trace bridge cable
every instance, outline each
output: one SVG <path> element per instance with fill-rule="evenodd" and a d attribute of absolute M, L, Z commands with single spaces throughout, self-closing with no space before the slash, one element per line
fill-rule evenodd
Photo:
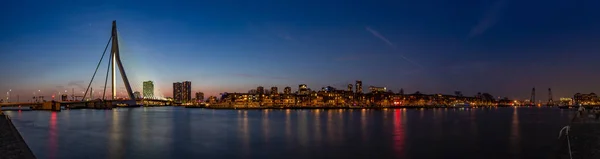
<path fill-rule="evenodd" d="M 101 58 L 98 63 L 94 73 L 90 82 L 86 90 L 82 99 L 82 101 L 84 101 L 86 96 L 87 96 L 87 94 L 92 83 L 96 74 L 101 63 L 105 55 L 107 49 L 109 45 L 112 40 L 112 36 L 111 36 L 108 41 L 106 46 L 101 57 Z"/>
<path fill-rule="evenodd" d="M 109 58 L 109 64 L 107 68 L 105 80 L 104 89 L 103 93 L 102 100 L 105 100 L 105 96 L 107 83 L 110 70 L 111 67 L 110 62 L 111 60 L 112 62 L 113 55 L 112 51 Z"/>

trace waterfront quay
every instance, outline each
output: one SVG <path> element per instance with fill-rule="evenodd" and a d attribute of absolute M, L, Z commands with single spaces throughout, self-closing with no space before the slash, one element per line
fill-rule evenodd
<path fill-rule="evenodd" d="M 562 134 L 559 138 L 560 146 L 557 152 L 559 152 L 558 158 L 563 159 L 569 159 L 573 158 L 584 159 L 595 159 L 600 158 L 600 120 L 595 118 L 596 114 L 588 112 L 584 112 L 582 116 L 576 116 L 569 125 L 569 129 L 560 133 Z"/>
<path fill-rule="evenodd" d="M 5 115 L 0 111 L 0 158 L 5 159 L 35 159 L 34 155 L 18 131 L 14 126 L 11 121 L 9 117 Z"/>
<path fill-rule="evenodd" d="M 219 109 L 425 109 L 448 108 L 466 108 L 489 107 L 498 107 L 496 106 L 483 106 L 471 107 L 449 106 L 379 106 L 375 107 L 371 106 L 255 106 L 233 105 L 200 105 L 196 106 L 195 104 L 191 106 L 186 106 L 186 108 L 196 108 Z"/>
<path fill-rule="evenodd" d="M 353 92 L 351 89 L 345 90 L 337 90 L 331 87 L 325 88 L 319 91 L 310 91 L 301 85 L 298 92 L 291 93 L 290 88 L 286 87 L 282 93 L 278 92 L 276 87 L 271 88 L 272 91 L 265 92 L 263 88 L 259 86 L 256 90 L 252 90 L 247 93 L 222 93 L 220 97 L 211 96 L 205 101 L 182 102 L 187 107 L 202 107 L 220 109 L 307 109 L 347 108 L 349 109 L 356 108 L 452 108 L 475 107 L 490 107 L 497 106 L 501 107 L 516 106 L 520 105 L 519 101 L 514 101 L 507 99 L 496 99 L 492 95 L 485 93 L 479 93 L 473 97 L 462 96 L 459 92 L 455 95 L 433 94 L 424 94 L 417 92 L 412 94 L 396 93 L 382 89 L 371 89 L 372 91 L 368 93 Z"/>

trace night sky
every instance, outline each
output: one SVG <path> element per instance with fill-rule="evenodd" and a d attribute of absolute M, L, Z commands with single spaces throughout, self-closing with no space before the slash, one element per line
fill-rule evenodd
<path fill-rule="evenodd" d="M 46 96 L 74 88 L 80 94 L 88 83 L 110 35 L 111 21 L 116 19 L 120 35 L 122 60 L 134 89 L 141 92 L 143 80 L 154 80 L 158 93 L 171 97 L 173 82 L 188 80 L 192 82 L 193 92 L 202 91 L 209 95 L 216 95 L 220 92 L 246 92 L 260 85 L 265 87 L 278 86 L 280 91 L 286 86 L 291 86 L 295 91 L 301 82 L 316 90 L 329 85 L 342 89 L 356 80 L 362 80 L 365 86 L 384 86 L 396 92 L 402 87 L 407 94 L 415 92 L 452 94 L 457 89 L 470 96 L 482 91 L 497 96 L 522 99 L 528 98 L 532 87 L 536 87 L 538 99 L 547 100 L 549 86 L 553 89 L 554 97 L 571 97 L 575 93 L 600 92 L 600 0 L 484 0 L 480 1 L 472 0 L 369 1 L 281 0 L 156 1 L 152 0 L 138 1 L 43 1 L 9 0 L 0 6 L 0 17 L 3 22 L 0 28 L 0 93 L 12 89 L 13 100 L 18 93 L 22 99 L 28 99 L 38 90 Z M 94 90 L 102 89 L 107 65 L 104 61 L 93 85 Z"/>

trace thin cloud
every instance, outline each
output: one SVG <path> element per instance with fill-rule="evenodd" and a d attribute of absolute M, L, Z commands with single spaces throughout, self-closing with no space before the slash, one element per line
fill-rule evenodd
<path fill-rule="evenodd" d="M 294 40 L 289 33 L 285 32 L 280 32 L 282 33 L 277 34 L 278 37 L 283 39 L 286 40 L 291 40 L 289 41 Z"/>
<path fill-rule="evenodd" d="M 366 27 L 367 32 L 368 31 L 376 37 L 383 41 L 391 47 L 395 49 L 397 47 L 394 44 L 385 37 L 378 32 L 379 31 L 374 30 L 369 27 Z"/>
<path fill-rule="evenodd" d="M 385 42 L 385 43 L 393 49 L 396 50 L 397 48 L 395 44 L 394 44 L 384 36 L 377 31 L 367 26 L 366 29 L 369 32 L 374 36 Z M 399 54 L 400 57 L 409 62 L 422 68 L 423 67 L 419 64 L 415 62 L 414 62 L 403 55 L 401 54 Z"/>
<path fill-rule="evenodd" d="M 502 12 L 506 6 L 507 4 L 507 0 L 499 0 L 494 3 L 490 9 L 486 11 L 485 15 L 483 17 L 471 30 L 468 36 L 470 38 L 481 35 L 482 34 L 492 27 L 497 24 L 498 20 L 499 19 Z"/>

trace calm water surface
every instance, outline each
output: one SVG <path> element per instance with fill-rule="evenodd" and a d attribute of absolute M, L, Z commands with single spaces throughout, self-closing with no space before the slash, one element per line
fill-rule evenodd
<path fill-rule="evenodd" d="M 554 108 L 496 108 L 458 109 L 431 109 L 425 110 L 411 109 L 365 110 L 231 110 L 187 109 L 180 107 L 156 107 L 104 110 L 64 110 L 60 112 L 36 111 L 11 111 L 7 112 L 37 158 L 88 158 L 92 159 L 123 158 L 250 158 L 254 159 L 271 158 L 440 158 L 549 158 L 554 156 L 553 149 L 557 143 L 558 130 L 568 123 L 571 112 Z"/>

